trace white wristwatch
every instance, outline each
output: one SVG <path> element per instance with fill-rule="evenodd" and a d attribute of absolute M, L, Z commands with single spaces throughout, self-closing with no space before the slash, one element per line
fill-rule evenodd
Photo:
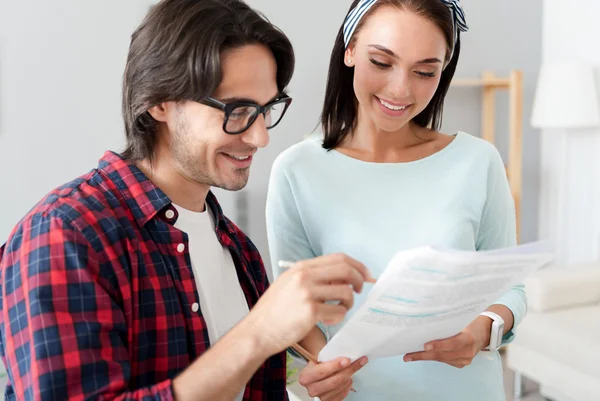
<path fill-rule="evenodd" d="M 486 350 L 494 351 L 498 349 L 501 345 L 504 331 L 504 321 L 501 316 L 493 312 L 488 311 L 484 311 L 480 315 L 489 317 L 493 321 L 490 335 L 490 342 L 488 347 L 484 348 Z"/>

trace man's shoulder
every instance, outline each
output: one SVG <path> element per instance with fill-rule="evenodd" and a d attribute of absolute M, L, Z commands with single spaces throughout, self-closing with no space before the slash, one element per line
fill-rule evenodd
<path fill-rule="evenodd" d="M 30 210 L 16 225 L 10 235 L 7 243 L 11 242 L 15 236 L 19 236 L 23 239 L 32 238 L 32 234 L 28 233 L 41 227 L 48 226 L 60 227 L 64 229 L 77 231 L 87 239 L 90 240 L 98 236 L 103 231 L 103 226 L 119 224 L 117 209 L 122 207 L 122 203 L 118 197 L 118 193 L 109 189 L 108 180 L 95 168 L 86 173 L 55 188 L 48 193 L 36 204 Z M 52 224 L 53 220 L 59 224 Z"/>

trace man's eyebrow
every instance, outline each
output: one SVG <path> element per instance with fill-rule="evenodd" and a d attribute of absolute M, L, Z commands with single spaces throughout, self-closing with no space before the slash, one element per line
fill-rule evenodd
<path fill-rule="evenodd" d="M 255 99 L 240 97 L 231 97 L 229 98 L 219 99 L 221 102 L 226 103 L 248 103 L 261 104 Z M 283 95 L 279 92 L 278 94 L 271 98 L 266 104 L 270 103 L 276 100 Z"/>

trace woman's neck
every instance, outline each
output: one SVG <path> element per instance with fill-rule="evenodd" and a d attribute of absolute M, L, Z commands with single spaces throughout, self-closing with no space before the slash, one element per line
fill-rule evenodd
<path fill-rule="evenodd" d="M 396 131 L 385 131 L 378 128 L 371 119 L 365 118 L 361 118 L 360 111 L 358 121 L 355 129 L 340 146 L 337 150 L 348 155 L 362 160 L 376 162 L 394 162 L 407 161 L 414 158 L 413 151 L 418 148 L 422 148 L 424 144 L 434 141 L 440 137 L 438 133 L 427 128 L 420 127 L 411 121 Z"/>

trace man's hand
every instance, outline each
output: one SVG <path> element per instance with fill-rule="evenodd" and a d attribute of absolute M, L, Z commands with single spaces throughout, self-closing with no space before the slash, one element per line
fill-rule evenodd
<path fill-rule="evenodd" d="M 466 328 L 460 333 L 452 338 L 431 342 L 425 345 L 425 351 L 405 355 L 404 359 L 406 362 L 431 360 L 442 362 L 461 369 L 469 365 L 478 353 L 489 344 L 489 339 L 491 328 L 491 319 L 481 316 L 476 319 Z"/>
<path fill-rule="evenodd" d="M 297 262 L 294 267 L 280 276 L 271 286 L 252 310 L 246 322 L 269 354 L 274 354 L 283 350 L 304 338 L 315 326 L 320 321 L 326 324 L 336 324 L 342 321 L 348 310 L 354 305 L 353 291 L 361 293 L 364 281 L 370 276 L 365 266 L 359 262 L 343 254 L 335 254 Z M 332 304 L 327 301 L 340 301 Z"/>
<path fill-rule="evenodd" d="M 308 394 L 312 397 L 318 397 L 322 401 L 340 401 L 345 399 L 348 395 L 352 386 L 352 375 L 362 368 L 368 362 L 366 357 L 363 357 L 350 364 L 350 360 L 346 358 L 339 358 L 332 361 L 316 364 L 309 362 L 307 366 L 301 371 L 298 381 L 302 385 L 307 388 Z"/>

